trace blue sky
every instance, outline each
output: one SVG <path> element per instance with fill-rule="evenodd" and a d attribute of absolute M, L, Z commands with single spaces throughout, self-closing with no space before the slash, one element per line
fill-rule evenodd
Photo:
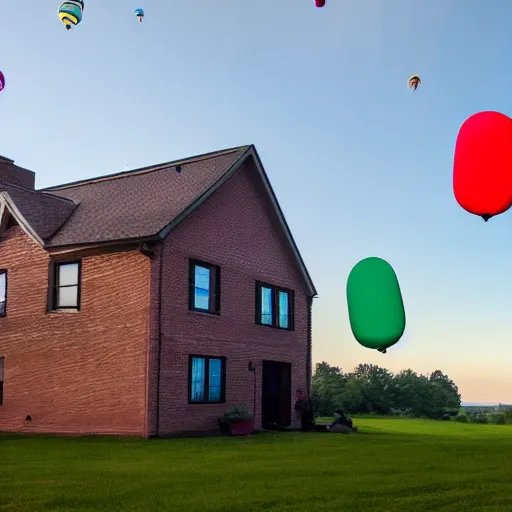
<path fill-rule="evenodd" d="M 86 0 L 83 23 L 68 33 L 57 18 L 58 1 L 32 2 L 29 16 L 20 16 L 18 1 L 2 2 L 0 68 L 6 75 L 6 88 L 0 95 L 0 153 L 37 172 L 38 188 L 243 144 L 255 143 L 320 294 L 314 309 L 315 360 L 326 360 L 348 370 L 360 362 L 376 363 L 395 371 L 409 367 L 424 373 L 440 368 L 457 382 L 466 402 L 512 402 L 512 375 L 508 367 L 512 355 L 512 211 L 486 223 L 460 209 L 452 193 L 453 148 L 459 126 L 469 115 L 482 110 L 497 110 L 512 116 L 511 5 L 504 1 L 438 0 L 423 3 L 401 0 L 328 0 L 325 9 L 314 8 L 313 0 L 216 0 L 147 0 L 143 2 Z M 354 263 L 370 255 L 387 259 L 397 271 L 406 305 L 408 328 L 401 344 L 384 355 L 362 348 L 352 339 L 346 307 L 345 281 Z M 408 75 L 418 72 L 424 82 L 415 93 L 407 88 Z M 145 23 L 138 23 L 132 11 L 138 6 L 146 9 Z"/>

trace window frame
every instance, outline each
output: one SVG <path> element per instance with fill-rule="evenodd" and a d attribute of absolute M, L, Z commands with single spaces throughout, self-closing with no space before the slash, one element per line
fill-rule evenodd
<path fill-rule="evenodd" d="M 220 404 L 226 402 L 226 385 L 227 363 L 227 358 L 224 356 L 217 356 L 197 354 L 189 354 L 188 369 L 188 386 L 187 393 L 189 405 L 203 405 Z M 209 389 L 209 381 L 210 377 L 209 372 L 209 361 L 217 359 L 221 361 L 221 386 L 220 401 L 203 400 L 203 401 L 192 400 L 192 363 L 194 358 L 200 358 L 205 360 L 205 382 L 204 380 L 205 396 Z"/>
<path fill-rule="evenodd" d="M 255 288 L 255 323 L 258 325 L 284 331 L 295 331 L 295 295 L 293 290 L 284 287 L 273 285 L 269 283 L 257 280 Z M 272 290 L 272 316 L 270 325 L 262 322 L 262 302 L 261 298 L 262 292 L 262 288 L 267 288 Z M 279 292 L 284 292 L 288 294 L 288 327 L 279 327 Z"/>
<path fill-rule="evenodd" d="M 80 311 L 81 307 L 82 264 L 82 259 L 76 259 L 74 260 L 55 260 L 51 262 L 50 273 L 51 273 L 50 280 L 51 289 L 50 296 L 50 304 L 49 311 L 51 312 L 66 311 Z M 77 306 L 66 306 L 58 307 L 58 291 L 60 287 L 58 283 L 59 275 L 59 267 L 67 265 L 71 265 L 76 263 L 78 266 L 78 274 L 77 285 L 62 286 L 65 288 L 75 286 L 77 286 Z"/>
<path fill-rule="evenodd" d="M 2 372 L 1 370 L 0 389 L 0 405 L 1 407 L 4 403 L 4 389 L 5 369 L 5 356 L 0 356 L 0 365 Z"/>
<path fill-rule="evenodd" d="M 195 259 L 189 259 L 189 282 L 188 305 L 189 311 L 204 313 L 214 315 L 220 315 L 221 305 L 221 270 L 220 266 L 207 262 Z M 209 269 L 210 273 L 209 286 L 208 309 L 204 309 L 195 307 L 195 269 L 197 266 Z"/>
<path fill-rule="evenodd" d="M 7 310 L 8 292 L 8 270 L 6 269 L 1 269 L 0 267 L 0 276 L 5 274 L 5 297 L 4 306 L 4 310 L 3 314 L 0 310 L 0 318 L 5 318 L 7 314 Z"/>

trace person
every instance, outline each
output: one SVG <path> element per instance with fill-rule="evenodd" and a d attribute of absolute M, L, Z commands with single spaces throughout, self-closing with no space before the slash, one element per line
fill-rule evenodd
<path fill-rule="evenodd" d="M 331 430 L 334 426 L 338 424 L 343 425 L 355 431 L 357 431 L 357 430 L 353 425 L 353 421 L 345 415 L 343 411 L 341 409 L 337 409 L 335 412 L 335 419 L 333 423 L 327 427 L 327 430 Z"/>
<path fill-rule="evenodd" d="M 296 393 L 295 411 L 296 411 L 298 417 L 300 417 L 301 425 L 301 430 L 306 431 L 312 430 L 314 427 L 314 418 L 311 400 L 308 399 L 306 394 L 302 388 L 297 388 Z"/>

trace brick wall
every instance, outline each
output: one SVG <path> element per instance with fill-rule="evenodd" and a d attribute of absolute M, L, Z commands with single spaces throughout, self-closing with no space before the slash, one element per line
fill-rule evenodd
<path fill-rule="evenodd" d="M 170 233 L 164 244 L 163 269 L 162 331 L 160 402 L 160 434 L 164 435 L 178 431 L 213 428 L 221 415 L 232 405 L 246 405 L 253 409 L 253 374 L 246 369 L 251 359 L 256 365 L 257 388 L 256 427 L 261 427 L 261 369 L 263 359 L 292 363 L 292 404 L 297 386 L 306 388 L 308 313 L 307 297 L 300 280 L 300 275 L 275 218 L 269 218 L 270 207 L 263 195 L 261 184 L 255 176 L 252 163 L 248 163 L 238 172 L 183 223 Z M 190 353 L 227 357 L 226 403 L 217 405 L 188 405 L 188 357 Z M 255 325 L 255 279 L 295 290 L 295 331 L 284 331 Z M 188 273 L 189 257 L 221 266 L 221 315 L 216 316 L 188 311 Z M 158 263 L 154 261 L 153 282 L 158 278 Z M 297 427 L 294 410 L 291 417 Z"/>
<path fill-rule="evenodd" d="M 150 271 L 149 260 L 137 251 L 84 257 L 82 264 L 82 283 L 81 310 L 77 312 L 46 313 L 49 256 L 16 226 L 8 230 L 0 243 L 0 268 L 8 269 L 7 317 L 0 319 L 0 356 L 5 356 L 4 405 L 0 406 L 0 430 L 29 432 L 146 434 L 146 380 Z M 25 422 L 26 415 L 31 415 L 33 421 Z"/>

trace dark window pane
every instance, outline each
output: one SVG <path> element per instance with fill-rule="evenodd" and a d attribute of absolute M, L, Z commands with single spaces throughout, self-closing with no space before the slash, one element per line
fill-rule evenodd
<path fill-rule="evenodd" d="M 205 374 L 205 358 L 193 358 L 192 361 L 191 391 L 191 401 L 204 401 Z"/>
<path fill-rule="evenodd" d="M 209 362 L 209 401 L 220 401 L 221 397 L 221 380 L 222 364 L 222 360 L 218 359 L 211 359 Z"/>
<path fill-rule="evenodd" d="M 279 328 L 289 328 L 289 296 L 288 292 L 279 291 Z"/>
<path fill-rule="evenodd" d="M 194 275 L 194 307 L 198 309 L 209 310 L 210 277 L 210 269 L 196 265 Z"/>
<path fill-rule="evenodd" d="M 267 325 L 272 325 L 272 289 L 265 287 L 261 287 L 261 323 Z"/>
<path fill-rule="evenodd" d="M 6 293 L 6 274 L 7 273 L 4 272 L 0 273 L 0 316 L 1 316 L 5 315 Z"/>
<path fill-rule="evenodd" d="M 70 287 L 63 287 L 58 289 L 57 308 L 63 308 L 68 307 L 70 308 L 78 306 L 78 286 L 72 286 Z"/>
<path fill-rule="evenodd" d="M 58 286 L 65 286 L 78 285 L 78 277 L 79 263 L 73 263 L 71 264 L 62 264 L 58 266 L 59 275 L 58 282 Z"/>

